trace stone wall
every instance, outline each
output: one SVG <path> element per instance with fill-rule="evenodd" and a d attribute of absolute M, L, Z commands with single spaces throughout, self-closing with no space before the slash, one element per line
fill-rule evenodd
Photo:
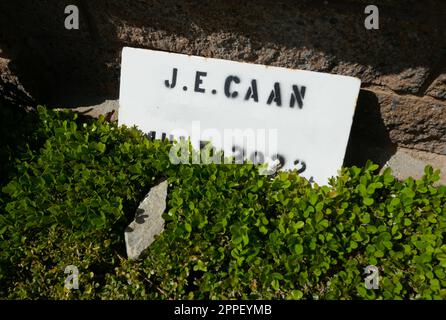
<path fill-rule="evenodd" d="M 379 147 L 381 154 L 390 153 L 398 146 L 446 155 L 446 1 L 374 1 L 380 10 L 380 30 L 368 30 L 364 29 L 364 8 L 371 1 L 353 0 L 321 1 L 236 1 L 110 0 L 62 0 L 58 1 L 42 0 L 1 0 L 0 5 L 0 47 L 1 89 L 9 95 L 12 87 L 20 88 L 13 98 L 66 107 L 98 104 L 106 100 L 118 99 L 119 87 L 120 53 L 123 46 L 139 47 L 270 65 L 319 71 L 360 77 L 363 82 L 351 136 L 350 158 L 367 158 Z M 65 30 L 64 25 L 64 7 L 69 4 L 76 4 L 80 10 L 80 30 Z"/>

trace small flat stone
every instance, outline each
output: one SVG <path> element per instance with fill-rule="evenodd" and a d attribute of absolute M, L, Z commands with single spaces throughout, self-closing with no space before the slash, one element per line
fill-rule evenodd
<path fill-rule="evenodd" d="M 164 229 L 164 220 L 162 216 L 166 208 L 166 201 L 168 184 L 166 180 L 151 189 L 139 206 L 136 212 L 135 218 L 126 229 L 124 234 L 125 238 L 127 255 L 129 259 L 134 260 L 138 259 L 141 255 L 141 253 L 151 245 L 155 239 L 155 236 L 161 234 Z"/>
<path fill-rule="evenodd" d="M 382 170 L 383 170 L 387 167 L 390 167 L 394 176 L 398 179 L 403 180 L 409 177 L 416 179 L 421 179 L 424 174 L 424 169 L 426 165 L 430 165 L 435 169 L 440 169 L 440 180 L 434 185 L 446 185 L 446 156 L 422 151 L 403 148 L 398 148 L 385 165 Z"/>

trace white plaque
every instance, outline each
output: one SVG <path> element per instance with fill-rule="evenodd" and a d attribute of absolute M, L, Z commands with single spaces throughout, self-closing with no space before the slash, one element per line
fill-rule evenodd
<path fill-rule="evenodd" d="M 225 156 L 242 156 L 257 163 L 274 160 L 281 163 L 283 169 L 297 169 L 301 175 L 320 184 L 326 184 L 329 177 L 334 176 L 342 166 L 360 86 L 360 79 L 351 77 L 201 57 L 126 47 L 122 53 L 119 120 L 119 125 L 136 126 L 144 132 L 153 134 L 157 138 L 168 137 L 177 139 L 182 136 L 189 137 L 196 148 L 200 147 L 200 141 L 211 141 L 216 148 L 225 151 Z"/>

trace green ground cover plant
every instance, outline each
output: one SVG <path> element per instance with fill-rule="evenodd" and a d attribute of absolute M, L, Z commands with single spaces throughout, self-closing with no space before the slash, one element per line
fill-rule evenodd
<path fill-rule="evenodd" d="M 1 159 L 8 159 L 0 196 L 0 298 L 7 299 L 336 299 L 446 299 L 446 245 L 444 239 L 446 228 L 446 186 L 434 186 L 440 173 L 427 166 L 423 179 L 395 180 L 389 168 L 380 174 L 377 166 L 369 161 L 364 168 L 344 168 L 326 187 L 310 183 L 295 172 L 282 172 L 273 177 L 261 175 L 255 165 L 174 165 L 169 160 L 170 143 L 150 139 L 134 128 L 119 127 L 104 120 L 80 119 L 74 113 L 50 111 L 40 106 L 32 123 L 36 129 L 27 135 L 29 143 L 16 152 L 5 149 Z M 126 260 L 123 232 L 147 191 L 162 179 L 169 179 L 169 188 L 165 229 L 138 262 Z M 364 287 L 364 267 L 376 265 L 380 273 L 380 289 L 370 290 Z M 80 272 L 78 290 L 64 289 L 65 269 L 68 265 L 76 265 Z"/>

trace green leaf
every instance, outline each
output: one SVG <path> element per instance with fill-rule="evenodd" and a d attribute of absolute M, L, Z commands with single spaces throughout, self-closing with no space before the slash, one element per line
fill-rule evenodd
<path fill-rule="evenodd" d="M 298 221 L 296 224 L 296 229 L 300 229 L 304 227 L 305 223 L 302 221 Z"/>
<path fill-rule="evenodd" d="M 100 153 L 104 153 L 106 149 L 106 145 L 100 142 L 97 144 L 97 149 Z"/>
<path fill-rule="evenodd" d="M 295 253 L 299 255 L 303 253 L 303 246 L 300 244 L 296 244 L 294 247 L 294 249 Z"/>

